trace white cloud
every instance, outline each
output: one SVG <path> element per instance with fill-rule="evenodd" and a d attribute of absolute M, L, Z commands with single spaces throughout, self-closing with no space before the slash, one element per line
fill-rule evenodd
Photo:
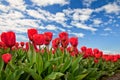
<path fill-rule="evenodd" d="M 26 7 L 24 0 L 5 0 L 11 5 L 9 7 L 13 9 L 17 9 L 21 11 L 25 11 Z"/>
<path fill-rule="evenodd" d="M 2 4 L 0 4 L 0 10 L 4 12 L 9 12 L 7 11 L 11 8 L 8 6 L 6 6 Z"/>
<path fill-rule="evenodd" d="M 23 41 L 28 41 L 28 38 L 25 36 L 21 34 L 17 34 L 16 37 L 16 39 L 18 42 Z"/>
<path fill-rule="evenodd" d="M 54 25 L 47 25 L 46 28 L 48 30 L 57 30 L 57 27 Z"/>
<path fill-rule="evenodd" d="M 83 5 L 85 5 L 87 7 L 91 6 L 91 4 L 95 1 L 97 0 L 83 0 Z"/>
<path fill-rule="evenodd" d="M 94 19 L 93 22 L 93 24 L 98 25 L 102 23 L 103 22 L 99 19 Z"/>
<path fill-rule="evenodd" d="M 69 1 L 67 0 L 31 0 L 33 3 L 39 6 L 45 6 L 52 5 L 56 4 L 63 5 L 69 4 Z"/>
<path fill-rule="evenodd" d="M 39 8 L 40 9 L 34 10 L 26 10 L 28 15 L 34 17 L 34 18 L 42 20 L 48 22 L 55 22 L 63 26 L 64 27 L 70 28 L 71 26 L 66 24 L 65 21 L 67 20 L 66 17 L 65 13 L 61 12 L 57 12 L 56 14 L 53 14 L 45 10 L 43 10 Z"/>
<path fill-rule="evenodd" d="M 24 16 L 22 13 L 14 10 L 12 10 L 8 13 L 2 13 L 1 16 L 2 18 L 7 19 L 17 19 L 25 17 Z"/>
<path fill-rule="evenodd" d="M 85 21 L 89 19 L 91 14 L 92 14 L 93 10 L 88 8 L 89 9 L 74 9 L 73 12 L 73 20 L 77 20 L 78 21 L 79 20 L 84 22 Z"/>
<path fill-rule="evenodd" d="M 85 34 L 81 33 L 78 33 L 72 32 L 68 34 L 72 34 L 80 38 L 84 38 Z"/>
<path fill-rule="evenodd" d="M 26 10 L 29 16 L 31 16 L 37 19 L 41 19 L 46 21 L 46 20 L 45 16 L 36 10 Z"/>
<path fill-rule="evenodd" d="M 49 25 L 51 24 L 47 25 L 46 27 L 43 27 L 48 30 L 52 30 L 57 32 L 58 30 L 61 31 L 66 31 L 64 28 L 56 26 L 57 25 Z"/>
<path fill-rule="evenodd" d="M 113 50 L 102 50 L 104 54 L 110 54 L 111 55 L 119 53 L 120 51 L 115 50 L 117 51 Z"/>
<path fill-rule="evenodd" d="M 96 28 L 90 27 L 86 25 L 79 22 L 74 22 L 76 21 L 72 22 L 71 21 L 71 25 L 76 26 L 74 27 L 80 28 L 85 30 L 89 30 L 93 32 L 98 30 Z"/>
<path fill-rule="evenodd" d="M 106 13 L 111 13 L 120 14 L 120 7 L 117 3 L 113 2 L 115 3 L 110 3 L 101 7 L 96 9 L 95 11 L 97 12 L 105 10 Z"/>
<path fill-rule="evenodd" d="M 88 8 L 84 9 L 78 9 L 80 8 L 76 9 L 72 9 L 68 8 L 69 9 L 64 9 L 63 11 L 66 16 L 67 14 L 67 17 L 71 18 L 76 21 L 83 21 L 83 22 L 89 19 L 91 14 L 92 14 L 93 10 Z"/>
<path fill-rule="evenodd" d="M 85 34 L 84 34 L 80 32 L 74 32 L 71 30 L 67 30 L 67 31 L 70 35 L 71 38 L 71 34 L 79 38 L 84 38 Z"/>
<path fill-rule="evenodd" d="M 112 31 L 112 29 L 108 27 L 103 30 L 105 31 Z"/>
<path fill-rule="evenodd" d="M 66 20 L 65 15 L 64 13 L 59 12 L 55 14 L 57 15 L 54 16 L 54 20 L 60 22 L 64 22 Z"/>
<path fill-rule="evenodd" d="M 66 31 L 66 29 L 59 27 L 58 26 L 58 30 L 62 31 Z"/>

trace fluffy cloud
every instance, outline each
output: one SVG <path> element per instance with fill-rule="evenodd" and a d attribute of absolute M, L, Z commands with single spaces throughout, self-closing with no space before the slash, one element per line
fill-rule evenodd
<path fill-rule="evenodd" d="M 41 19 L 46 21 L 46 19 L 44 15 L 43 16 L 43 12 L 42 14 L 36 10 L 26 10 L 28 15 L 37 19 Z"/>
<path fill-rule="evenodd" d="M 68 0 L 31 0 L 33 3 L 39 6 L 45 6 L 57 4 L 62 5 L 68 4 L 69 3 Z"/>
<path fill-rule="evenodd" d="M 85 5 L 87 7 L 91 6 L 91 4 L 95 1 L 97 0 L 83 0 L 83 5 Z"/>
<path fill-rule="evenodd" d="M 72 9 L 68 8 L 69 9 L 64 9 L 63 12 L 69 17 L 74 19 L 72 20 L 78 20 L 85 21 L 89 19 L 91 14 L 92 14 L 93 10 L 88 8 L 80 9 L 81 8 L 76 9 Z"/>
<path fill-rule="evenodd" d="M 47 25 L 46 28 L 48 30 L 57 30 L 57 27 L 54 25 Z"/>
<path fill-rule="evenodd" d="M 72 33 L 69 34 L 74 34 L 72 35 L 76 36 L 80 38 L 84 38 L 85 34 L 81 33 L 70 32 Z"/>
<path fill-rule="evenodd" d="M 13 9 L 17 9 L 23 11 L 25 11 L 26 7 L 24 0 L 5 0 L 9 3 L 9 7 L 11 7 Z"/>
<path fill-rule="evenodd" d="M 96 9 L 97 12 L 105 10 L 106 13 L 111 13 L 120 14 L 120 7 L 117 3 L 113 2 L 115 3 L 110 3 L 101 7 Z"/>
<path fill-rule="evenodd" d="M 103 22 L 99 19 L 94 19 L 93 22 L 93 24 L 98 25 L 102 23 Z"/>
<path fill-rule="evenodd" d="M 112 29 L 108 27 L 103 30 L 105 31 L 112 31 Z"/>
<path fill-rule="evenodd" d="M 70 24 L 78 28 L 88 30 L 93 31 L 91 32 L 97 31 L 97 29 L 92 27 L 90 27 L 86 25 L 79 22 L 74 22 L 76 21 L 73 22 Z"/>
<path fill-rule="evenodd" d="M 16 38 L 18 42 L 23 41 L 28 41 L 28 37 L 25 36 L 21 34 L 17 34 L 16 37 Z"/>

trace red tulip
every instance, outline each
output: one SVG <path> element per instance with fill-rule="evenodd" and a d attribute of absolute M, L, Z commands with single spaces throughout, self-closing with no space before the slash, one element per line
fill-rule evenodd
<path fill-rule="evenodd" d="M 113 62 L 117 62 L 119 58 L 117 55 L 113 55 L 113 59 L 112 60 Z"/>
<path fill-rule="evenodd" d="M 4 42 L 0 41 L 0 48 L 4 48 L 5 46 Z"/>
<path fill-rule="evenodd" d="M 53 49 L 52 52 L 52 54 L 55 54 L 56 50 Z"/>
<path fill-rule="evenodd" d="M 96 65 L 99 61 L 100 60 L 94 59 L 94 63 L 96 63 Z"/>
<path fill-rule="evenodd" d="M 95 54 L 99 53 L 99 49 L 95 48 L 96 49 L 93 49 L 94 54 Z"/>
<path fill-rule="evenodd" d="M 76 55 L 76 53 L 75 52 L 71 52 L 70 54 L 72 57 Z"/>
<path fill-rule="evenodd" d="M 94 53 L 94 57 L 98 59 L 102 57 L 103 54 L 101 50 L 99 53 Z"/>
<path fill-rule="evenodd" d="M 25 43 L 24 42 L 20 42 L 20 45 L 23 47 Z"/>
<path fill-rule="evenodd" d="M 17 48 L 19 48 L 19 43 L 17 41 L 15 44 L 16 49 Z"/>
<path fill-rule="evenodd" d="M 87 48 L 86 53 L 84 53 L 89 55 L 89 57 L 91 57 L 93 56 L 92 48 Z"/>
<path fill-rule="evenodd" d="M 60 34 L 59 32 L 59 37 L 61 40 L 62 41 L 66 40 L 67 38 L 68 40 L 68 33 L 66 32 L 61 32 Z"/>
<path fill-rule="evenodd" d="M 32 44 L 35 50 L 38 50 L 37 45 L 37 44 L 33 42 Z"/>
<path fill-rule="evenodd" d="M 69 40 L 71 45 L 74 47 L 77 47 L 78 43 L 78 38 L 76 37 L 71 37 Z"/>
<path fill-rule="evenodd" d="M 29 42 L 27 42 L 25 43 L 26 47 L 25 48 L 27 52 L 29 48 Z"/>
<path fill-rule="evenodd" d="M 103 60 L 107 61 L 111 61 L 113 59 L 112 55 L 106 55 L 108 54 L 102 56 Z"/>
<path fill-rule="evenodd" d="M 67 37 L 66 40 L 62 41 L 61 44 L 63 48 L 66 48 L 67 47 L 69 43 L 69 39 Z"/>
<path fill-rule="evenodd" d="M 67 51 L 70 53 L 74 51 L 73 47 L 67 47 Z"/>
<path fill-rule="evenodd" d="M 60 39 L 58 38 L 54 38 L 56 39 L 52 40 L 52 47 L 55 49 L 57 49 L 59 45 L 60 41 Z"/>
<path fill-rule="evenodd" d="M 31 29 L 27 29 L 29 30 L 27 31 L 29 40 L 33 41 L 33 36 L 34 34 L 38 34 L 38 31 L 36 29 L 32 28 Z"/>
<path fill-rule="evenodd" d="M 86 46 L 82 46 L 81 49 L 82 52 L 85 53 L 87 48 Z"/>
<path fill-rule="evenodd" d="M 16 41 L 16 37 L 14 32 L 10 31 L 8 32 L 3 32 L 1 35 L 1 39 L 5 44 L 6 46 L 11 48 L 12 47 L 15 45 Z"/>
<path fill-rule="evenodd" d="M 6 63 L 7 63 L 11 60 L 12 56 L 10 53 L 7 53 L 2 55 L 2 60 Z"/>
<path fill-rule="evenodd" d="M 45 32 L 44 35 L 44 43 L 45 45 L 49 45 L 51 40 L 52 40 L 53 34 L 52 32 Z"/>
<path fill-rule="evenodd" d="M 72 56 L 76 56 L 79 52 L 77 48 L 75 47 L 68 47 L 67 50 L 70 54 Z"/>
<path fill-rule="evenodd" d="M 37 45 L 43 45 L 44 41 L 44 35 L 42 34 L 34 34 L 33 37 L 33 42 Z"/>

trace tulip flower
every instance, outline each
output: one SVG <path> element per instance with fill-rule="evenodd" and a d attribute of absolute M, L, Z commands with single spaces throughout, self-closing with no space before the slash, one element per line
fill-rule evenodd
<path fill-rule="evenodd" d="M 62 41 L 66 40 L 67 38 L 68 40 L 68 33 L 66 32 L 61 32 L 60 34 L 59 32 L 59 37 L 61 40 Z"/>
<path fill-rule="evenodd" d="M 66 40 L 62 41 L 61 40 L 61 44 L 63 48 L 67 48 L 67 47 L 69 43 L 69 39 L 67 37 Z"/>
<path fill-rule="evenodd" d="M 24 42 L 20 42 L 20 44 L 22 47 L 26 44 Z"/>
<path fill-rule="evenodd" d="M 12 56 L 10 53 L 7 53 L 2 55 L 2 59 L 6 64 L 11 60 Z"/>
<path fill-rule="evenodd" d="M 43 45 L 44 41 L 44 35 L 42 34 L 34 34 L 33 37 L 33 42 L 37 45 Z"/>
<path fill-rule="evenodd" d="M 100 61 L 98 59 L 94 59 L 94 63 L 96 64 Z"/>
<path fill-rule="evenodd" d="M 29 40 L 32 41 L 33 41 L 33 36 L 34 34 L 38 34 L 38 31 L 36 29 L 32 28 L 30 30 L 29 28 L 27 32 Z"/>
<path fill-rule="evenodd" d="M 82 46 L 81 49 L 82 52 L 85 53 L 87 49 L 87 47 L 86 46 Z"/>
<path fill-rule="evenodd" d="M 29 42 L 26 42 L 25 45 L 25 50 L 28 51 L 29 49 Z"/>
<path fill-rule="evenodd" d="M 95 54 L 99 53 L 99 49 L 95 48 L 96 49 L 93 49 L 94 54 Z"/>
<path fill-rule="evenodd" d="M 60 38 L 54 38 L 56 39 L 52 40 L 52 47 L 55 49 L 57 49 L 59 45 L 60 41 Z"/>
<path fill-rule="evenodd" d="M 1 39 L 5 44 L 7 47 L 11 48 L 15 45 L 16 41 L 16 37 L 14 32 L 10 31 L 8 32 L 3 32 L 1 35 Z"/>
<path fill-rule="evenodd" d="M 78 43 L 78 38 L 76 37 L 71 37 L 69 40 L 71 45 L 74 47 L 77 47 Z"/>
<path fill-rule="evenodd" d="M 0 48 L 4 48 L 5 46 L 4 42 L 0 41 Z"/>
<path fill-rule="evenodd" d="M 52 40 L 53 34 L 52 32 L 45 32 L 44 35 L 44 43 L 45 45 L 49 45 L 51 40 Z"/>

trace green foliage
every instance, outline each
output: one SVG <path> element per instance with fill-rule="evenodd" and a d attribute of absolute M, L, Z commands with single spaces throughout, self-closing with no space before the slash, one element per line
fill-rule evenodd
<path fill-rule="evenodd" d="M 101 76 L 105 75 L 109 75 L 109 76 L 114 74 L 119 68 L 120 70 L 120 61 L 119 61 L 115 63 L 109 62 L 104 62 L 101 58 L 98 64 L 94 63 L 94 58 L 90 57 L 90 58 L 83 59 L 83 56 L 80 54 L 76 56 L 72 57 L 66 50 L 62 51 L 58 48 L 55 53 L 56 54 L 52 54 L 52 49 L 51 49 L 48 51 L 45 47 L 44 49 L 44 53 L 40 52 L 36 52 L 31 44 L 29 44 L 30 49 L 27 51 L 22 50 L 21 48 L 16 50 L 12 51 L 12 60 L 7 64 L 4 63 L 1 57 L 0 60 L 0 80 L 96 80 L 100 78 Z M 5 51 L 2 49 L 0 49 L 0 58 Z M 9 48 L 8 50 L 5 52 L 9 52 Z"/>

